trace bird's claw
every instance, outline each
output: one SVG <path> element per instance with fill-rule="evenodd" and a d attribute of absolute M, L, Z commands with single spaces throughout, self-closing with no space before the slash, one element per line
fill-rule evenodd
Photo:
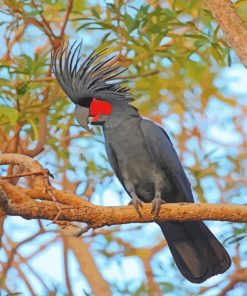
<path fill-rule="evenodd" d="M 129 204 L 133 204 L 133 205 L 135 208 L 140 217 L 142 217 L 139 207 L 143 208 L 143 206 L 142 202 L 138 197 L 136 194 L 134 195 L 132 195 L 132 199 Z"/>
<path fill-rule="evenodd" d="M 160 211 L 160 207 L 161 205 L 166 203 L 163 199 L 162 201 L 160 194 L 156 195 L 155 196 L 155 197 L 152 202 L 152 206 L 151 213 L 155 215 L 153 216 L 156 217 L 158 216 Z"/>

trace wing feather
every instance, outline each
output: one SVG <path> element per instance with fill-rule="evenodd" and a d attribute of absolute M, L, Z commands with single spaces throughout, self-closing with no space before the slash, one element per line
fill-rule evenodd
<path fill-rule="evenodd" d="M 118 163 L 117 158 L 114 151 L 108 142 L 109 141 L 105 141 L 105 145 L 107 156 L 114 173 L 115 174 L 122 185 L 127 193 L 129 194 L 129 193 L 126 188 L 124 183 L 124 179 L 123 178 L 120 170 L 119 167 Z"/>
<path fill-rule="evenodd" d="M 182 197 L 184 202 L 194 202 L 190 183 L 186 175 L 176 152 L 174 148 L 172 143 L 167 134 L 162 128 L 151 121 L 142 118 L 140 125 L 148 150 L 153 160 L 158 167 L 163 171 L 170 175 L 178 191 Z"/>

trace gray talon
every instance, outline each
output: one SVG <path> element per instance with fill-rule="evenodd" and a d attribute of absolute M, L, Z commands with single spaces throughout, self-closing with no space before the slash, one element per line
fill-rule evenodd
<path fill-rule="evenodd" d="M 142 201 L 138 198 L 139 197 L 135 194 L 136 195 L 132 194 L 132 199 L 130 203 L 134 205 L 135 208 L 140 217 L 142 216 L 140 211 L 139 208 L 139 207 L 143 208 L 143 206 Z"/>
<path fill-rule="evenodd" d="M 152 202 L 152 206 L 151 213 L 153 213 L 156 218 L 158 216 L 160 211 L 160 207 L 161 205 L 166 203 L 163 199 L 162 201 L 160 194 L 156 194 L 155 197 Z"/>

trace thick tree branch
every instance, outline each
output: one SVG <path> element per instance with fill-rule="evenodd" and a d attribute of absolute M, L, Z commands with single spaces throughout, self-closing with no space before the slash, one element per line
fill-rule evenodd
<path fill-rule="evenodd" d="M 14 153 L 5 153 L 0 155 L 0 164 L 3 165 L 23 165 L 23 167 L 27 170 L 25 171 L 36 172 L 41 171 L 44 169 L 42 167 L 38 162 L 27 156 Z M 45 185 L 44 179 L 43 176 L 38 176 L 34 178 L 33 187 L 44 187 Z"/>
<path fill-rule="evenodd" d="M 107 225 L 111 225 L 133 223 L 141 223 L 154 221 L 154 215 L 150 213 L 151 211 L 151 205 L 145 203 L 141 218 L 132 206 L 120 206 L 114 207 L 93 205 L 81 199 L 81 203 L 78 202 L 79 197 L 59 190 L 53 189 L 53 193 L 55 198 L 60 201 L 64 200 L 65 202 L 61 207 L 61 212 L 57 220 L 68 221 L 72 221 L 85 222 L 93 228 L 97 228 Z M 178 203 L 174 204 L 168 204 L 162 205 L 159 217 L 155 221 L 182 221 L 205 220 L 213 220 L 239 222 L 247 222 L 247 207 L 238 205 L 214 204 L 199 204 Z M 0 180 L 0 184 L 8 199 L 0 202 L 2 206 L 4 203 L 4 210 L 7 215 L 20 216 L 26 219 L 43 219 L 52 220 L 56 217 L 58 210 L 54 202 L 45 200 L 41 201 L 32 200 L 21 187 L 15 186 Z M 40 190 L 40 198 L 45 198 L 44 193 Z M 70 200 L 70 196 L 74 198 Z"/>
<path fill-rule="evenodd" d="M 145 203 L 142 213 L 142 217 L 140 217 L 132 206 L 122 206 L 114 207 L 94 205 L 76 195 L 60 190 L 58 190 L 50 186 L 43 177 L 35 176 L 37 186 L 30 189 L 14 186 L 4 180 L 0 180 L 0 187 L 4 194 L 1 193 L 0 208 L 6 215 L 19 216 L 28 219 L 42 219 L 64 221 L 71 221 L 86 222 L 91 228 L 96 228 L 108 225 L 124 224 L 131 223 L 161 221 L 182 221 L 205 220 L 231 221 L 234 222 L 247 222 L 247 206 L 220 204 L 208 204 L 172 203 L 162 205 L 159 217 L 155 220 L 153 214 L 151 214 L 151 205 Z M 34 171 L 43 170 L 39 163 L 26 156 L 15 154 L 2 154 L 0 157 L 0 164 L 21 164 L 29 168 L 30 172 Z M 58 208 L 57 204 L 59 204 L 59 217 L 58 214 Z"/>
<path fill-rule="evenodd" d="M 204 0 L 207 5 L 214 15 L 216 20 L 225 33 L 229 46 L 233 48 L 238 56 L 241 62 L 247 67 L 247 30 L 244 23 L 239 16 L 230 0 Z"/>

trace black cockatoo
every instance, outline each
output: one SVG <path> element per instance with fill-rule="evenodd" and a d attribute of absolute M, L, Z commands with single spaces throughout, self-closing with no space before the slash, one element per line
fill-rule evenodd
<path fill-rule="evenodd" d="M 114 66 L 111 58 L 106 59 L 104 52 L 97 53 L 93 52 L 84 61 L 81 56 L 82 43 L 75 43 L 71 46 L 63 46 L 52 52 L 52 68 L 56 78 L 62 89 L 75 104 L 75 115 L 80 125 L 87 129 L 89 120 L 91 124 L 102 126 L 105 139 L 106 152 L 113 171 L 132 200 L 133 205 L 139 213 L 143 202 L 152 202 L 152 212 L 158 216 L 160 205 L 165 202 L 194 202 L 190 184 L 183 169 L 176 152 L 167 134 L 162 128 L 151 121 L 142 118 L 139 114 L 137 109 L 130 104 L 131 98 L 129 90 L 116 81 L 122 71 L 118 66 Z M 162 222 L 158 223 L 165 237 L 176 264 L 178 268 L 185 278 L 194 283 L 200 283 L 212 276 L 226 271 L 231 265 L 230 257 L 224 248 L 202 221 L 192 221 L 190 222 Z"/>

